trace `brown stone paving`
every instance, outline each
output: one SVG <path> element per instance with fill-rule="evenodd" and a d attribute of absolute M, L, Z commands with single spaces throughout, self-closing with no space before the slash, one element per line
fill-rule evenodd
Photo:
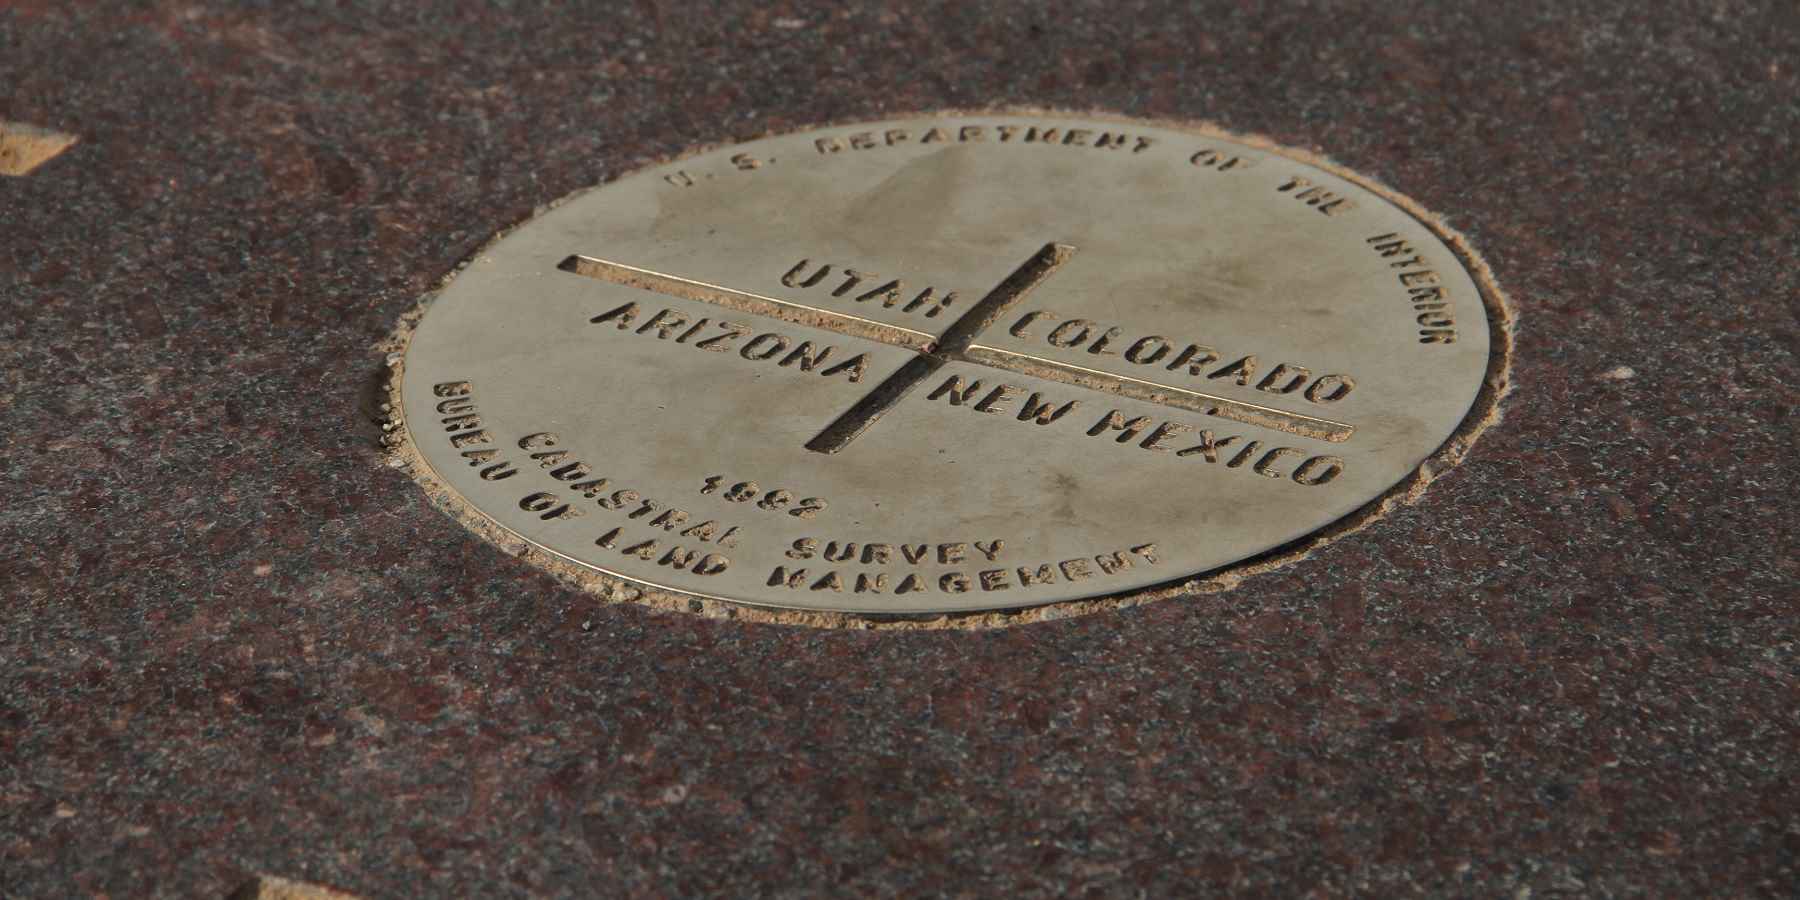
<path fill-rule="evenodd" d="M 80 141 L 0 192 L 0 896 L 225 896 L 264 872 L 365 895 L 1138 894 L 1779 895 L 1800 881 L 1800 588 L 1796 343 L 1800 280 L 1800 8 L 1789 2 L 1548 2 L 896 4 L 248 4 L 0 2 L 0 118 L 78 136 Z M 1163 118 L 1201 118 L 1327 154 L 1441 212 L 1492 262 L 1520 317 L 1506 418 L 1416 505 L 1232 592 L 1002 630 L 868 633 L 751 624 L 603 603 L 473 537 L 377 454 L 378 342 L 417 297 L 496 231 L 568 192 L 686 147 L 810 123 L 990 104 L 1091 108 Z"/>

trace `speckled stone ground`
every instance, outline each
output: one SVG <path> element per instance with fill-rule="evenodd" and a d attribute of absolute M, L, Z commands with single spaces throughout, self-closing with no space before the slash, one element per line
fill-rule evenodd
<path fill-rule="evenodd" d="M 1066 3 L 1053 5 L 480 4 L 249 4 L 0 2 L 0 117 L 78 134 L 82 141 L 29 176 L 0 179 L 0 399 L 0 895 L 220 896 L 265 871 L 376 896 L 555 894 L 1167 895 L 1231 889 L 1277 894 L 1787 894 L 1800 882 L 1800 557 L 1795 553 L 1800 252 L 1800 8 L 1789 2 Z M 1514 390 L 1501 424 L 1419 502 L 1297 564 L 1215 595 L 1011 629 L 967 633 L 865 633 L 757 625 L 601 603 L 474 538 L 377 457 L 378 341 L 417 297 L 495 231 L 568 192 L 682 148 L 816 121 L 1002 102 L 1209 120 L 1323 152 L 1444 214 L 1492 261 L 1520 316 Z"/>

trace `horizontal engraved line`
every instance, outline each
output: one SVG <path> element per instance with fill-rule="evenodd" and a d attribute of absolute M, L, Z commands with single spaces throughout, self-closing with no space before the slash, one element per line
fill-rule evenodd
<path fill-rule="evenodd" d="M 965 361 L 1067 384 L 1105 392 L 1136 400 L 1164 405 L 1334 443 L 1347 441 L 1355 431 L 1352 425 L 1119 375 L 974 343 L 958 356 Z"/>
<path fill-rule="evenodd" d="M 930 334 L 854 316 L 581 255 L 572 255 L 559 264 L 558 269 L 595 279 L 831 331 L 909 349 L 943 362 L 959 361 L 1163 405 L 1333 443 L 1345 442 L 1355 433 L 1354 425 L 1320 418 L 973 343 L 963 350 L 939 349 L 939 339 Z"/>
<path fill-rule="evenodd" d="M 609 282 L 690 300 L 704 302 L 750 314 L 766 316 L 795 324 L 819 328 L 902 347 L 923 353 L 930 353 L 937 344 L 933 335 L 860 317 L 768 297 L 580 255 L 572 255 L 557 266 L 560 270 Z"/>

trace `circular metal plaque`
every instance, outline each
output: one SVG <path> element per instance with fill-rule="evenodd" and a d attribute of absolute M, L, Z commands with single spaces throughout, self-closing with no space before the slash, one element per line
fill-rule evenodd
<path fill-rule="evenodd" d="M 1414 474 L 1468 417 L 1490 369 L 1489 302 L 1457 251 L 1395 198 L 1339 171 L 1246 139 L 1129 121 L 1052 116 L 952 115 L 827 128 L 721 148 L 632 174 L 545 211 L 486 248 L 433 300 L 407 346 L 400 391 L 407 430 L 432 473 L 476 512 L 535 545 L 583 566 L 664 590 L 764 606 L 871 613 L 929 613 L 1011 608 L 1142 590 L 1203 573 L 1295 541 L 1362 508 Z"/>

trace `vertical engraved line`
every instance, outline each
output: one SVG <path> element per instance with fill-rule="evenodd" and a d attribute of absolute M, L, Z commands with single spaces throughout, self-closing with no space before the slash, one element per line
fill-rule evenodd
<path fill-rule="evenodd" d="M 978 335 L 1002 316 L 1072 256 L 1075 248 L 1068 244 L 1048 243 L 951 324 L 938 341 L 936 355 L 915 358 L 889 376 L 805 445 L 808 450 L 828 454 L 837 453 L 863 433 L 899 401 L 942 367 L 947 360 L 960 359 Z"/>
<path fill-rule="evenodd" d="M 805 445 L 806 449 L 825 454 L 837 453 L 866 431 L 884 414 L 945 364 L 943 360 L 934 356 L 915 356 L 901 368 L 885 379 L 848 410 L 841 415 Z"/>
<path fill-rule="evenodd" d="M 955 321 L 943 334 L 937 344 L 939 354 L 955 357 L 966 350 L 977 336 L 1019 302 L 1073 255 L 1075 248 L 1067 244 L 1049 243 Z"/>

